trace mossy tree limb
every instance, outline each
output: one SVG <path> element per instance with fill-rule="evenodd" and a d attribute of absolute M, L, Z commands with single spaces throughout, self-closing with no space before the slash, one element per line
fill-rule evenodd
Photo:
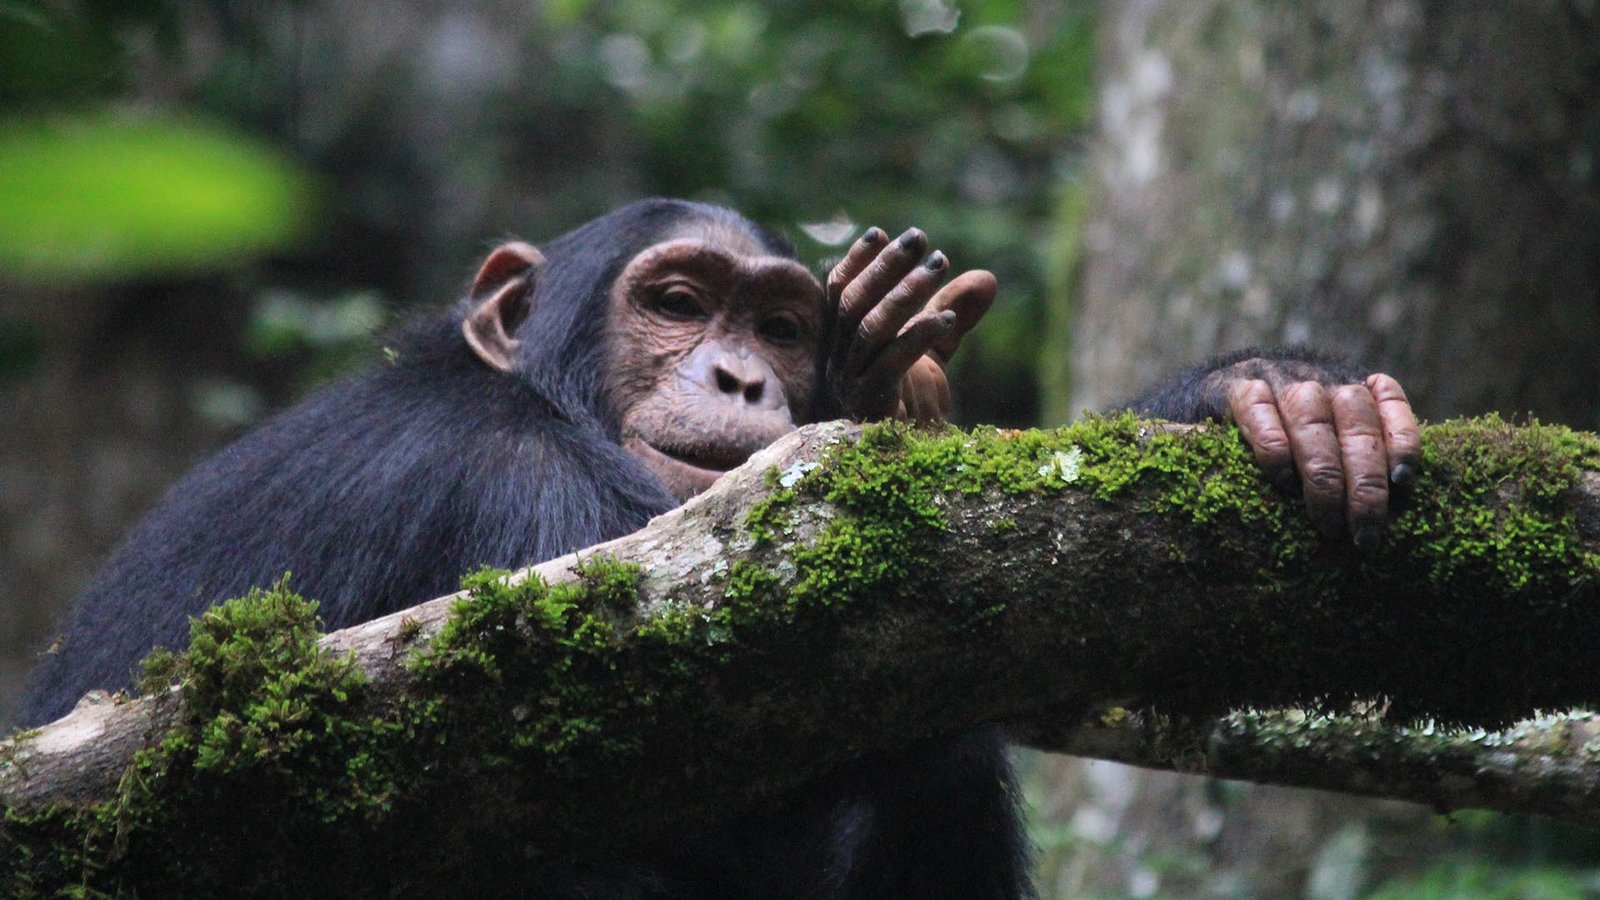
<path fill-rule="evenodd" d="M 1424 803 L 1440 811 L 1480 809 L 1555 817 L 1592 826 L 1600 825 L 1600 715 L 1581 711 L 1539 716 L 1499 731 L 1445 727 L 1433 722 L 1403 724 L 1386 718 L 1377 706 L 1331 715 L 1300 710 L 1238 711 L 1219 718 L 1195 718 L 1113 709 L 1083 725 L 1042 730 L 1030 741 L 1054 750 L 1133 765 L 1270 784 L 1323 789 Z"/>
<path fill-rule="evenodd" d="M 1396 505 L 1388 540 L 1370 560 L 1315 536 L 1298 504 L 1266 487 L 1232 429 L 1171 430 L 1124 419 L 1092 421 L 1057 432 L 915 432 L 899 427 L 814 426 L 778 443 L 704 495 L 631 536 L 535 567 L 536 579 L 475 578 L 470 600 L 445 598 L 313 641 L 305 612 L 281 590 L 207 614 L 186 657 L 158 673 L 181 683 L 147 701 L 93 704 L 9 746 L 0 762 L 0 877 L 14 892 L 58 878 L 114 893 L 143 883 L 313 885 L 387 896 L 538 868 L 538 860 L 606 856 L 634 839 L 751 809 L 850 759 L 994 720 L 1060 724 L 1133 700 L 1192 717 L 1240 707 L 1306 704 L 1330 709 L 1381 696 L 1394 722 L 1425 715 L 1481 725 L 1594 700 L 1599 693 L 1600 441 L 1562 429 L 1481 421 L 1429 428 L 1425 475 Z M 278 866 L 314 846 L 326 867 Z M 205 847 L 183 844 L 186 828 L 205 835 Z"/>

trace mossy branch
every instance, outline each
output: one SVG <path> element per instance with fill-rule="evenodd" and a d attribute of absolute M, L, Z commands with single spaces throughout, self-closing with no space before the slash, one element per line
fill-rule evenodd
<path fill-rule="evenodd" d="M 308 608 L 283 588 L 222 607 L 197 621 L 192 650 L 152 668 L 149 700 L 91 703 L 0 752 L 0 889 L 18 897 L 82 884 L 112 894 L 152 885 L 368 896 L 399 896 L 537 873 L 548 863 L 607 855 L 642 837 L 758 806 L 850 759 L 1001 719 L 1040 736 L 1133 701 L 1189 718 L 1246 706 L 1381 707 L 1389 724 L 1428 717 L 1483 726 L 1598 699 L 1600 440 L 1563 429 L 1483 420 L 1430 427 L 1424 476 L 1395 502 L 1389 536 L 1370 559 L 1315 536 L 1297 502 L 1268 489 L 1231 428 L 1175 430 L 1124 419 L 1091 421 L 1057 432 L 939 431 L 829 424 L 804 429 L 639 533 L 537 567 L 531 576 L 472 578 L 468 599 L 444 598 L 316 641 Z"/>
<path fill-rule="evenodd" d="M 1300 710 L 1238 711 L 1219 718 L 1195 718 L 1113 709 L 1085 724 L 1038 734 L 1036 743 L 1065 752 L 1146 767 L 1263 783 L 1330 790 L 1425 803 L 1442 812 L 1476 808 L 1548 816 L 1600 826 L 1600 715 L 1581 711 L 1538 716 L 1499 731 L 1447 727 L 1435 722 L 1402 723 L 1389 719 L 1378 705 L 1331 715 Z"/>

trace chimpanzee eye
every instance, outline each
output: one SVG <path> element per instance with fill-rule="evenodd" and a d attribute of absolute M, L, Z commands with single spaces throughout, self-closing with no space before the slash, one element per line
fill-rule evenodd
<path fill-rule="evenodd" d="M 690 292 L 674 288 L 663 293 L 657 298 L 656 307 L 659 311 L 671 317 L 683 319 L 699 319 L 705 317 L 705 311 L 699 299 Z"/>
<path fill-rule="evenodd" d="M 799 340 L 801 336 L 799 326 L 793 319 L 782 316 L 776 316 L 767 319 L 760 323 L 758 330 L 761 336 L 769 342 L 780 345 L 791 344 Z"/>

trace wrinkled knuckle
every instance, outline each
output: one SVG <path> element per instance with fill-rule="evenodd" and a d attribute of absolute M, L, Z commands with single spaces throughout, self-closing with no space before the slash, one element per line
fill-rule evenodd
<path fill-rule="evenodd" d="M 1345 479 L 1343 470 L 1336 466 L 1321 465 L 1313 467 L 1306 471 L 1303 476 L 1308 486 L 1319 494 L 1344 494 Z"/>
<path fill-rule="evenodd" d="M 863 303 L 866 298 L 866 290 L 859 280 L 855 280 L 844 286 L 841 295 L 841 305 L 847 308 L 854 308 Z"/>
<path fill-rule="evenodd" d="M 1311 381 L 1303 381 L 1291 384 L 1282 389 L 1280 398 L 1283 405 L 1309 409 L 1318 408 L 1325 400 L 1325 390 L 1322 385 Z"/>
<path fill-rule="evenodd" d="M 1247 398 L 1256 403 L 1273 403 L 1274 399 L 1271 385 L 1263 379 L 1250 379 L 1240 383 L 1240 390 Z"/>
<path fill-rule="evenodd" d="M 1339 386 L 1333 390 L 1333 396 L 1336 401 L 1343 403 L 1362 403 L 1373 395 L 1367 386 L 1362 384 L 1348 384 Z"/>
<path fill-rule="evenodd" d="M 1388 479 L 1386 473 L 1375 472 L 1361 474 L 1351 479 L 1349 490 L 1353 497 L 1370 500 L 1374 499 L 1380 500 L 1388 495 Z"/>
<path fill-rule="evenodd" d="M 1275 432 L 1258 436 L 1253 443 L 1257 450 L 1270 456 L 1287 456 L 1291 451 L 1291 446 L 1286 435 L 1280 432 Z"/>
<path fill-rule="evenodd" d="M 1233 382 L 1229 389 L 1233 396 L 1244 405 L 1253 406 L 1275 405 L 1275 400 L 1270 386 L 1266 381 L 1258 379 L 1246 379 Z"/>
<path fill-rule="evenodd" d="M 1368 377 L 1365 384 L 1371 392 L 1383 399 L 1405 400 L 1404 392 L 1397 380 L 1391 376 L 1383 373 L 1377 373 Z"/>

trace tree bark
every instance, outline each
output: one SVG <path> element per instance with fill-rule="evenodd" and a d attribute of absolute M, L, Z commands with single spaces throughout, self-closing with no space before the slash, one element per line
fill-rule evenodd
<path fill-rule="evenodd" d="M 1256 0 L 1136 0 L 1101 7 L 1098 125 L 1085 235 L 1073 285 L 1072 353 L 1046 365 L 1070 366 L 1072 392 L 1060 391 L 1047 422 L 1117 401 L 1202 356 L 1239 347 L 1304 342 L 1399 376 L 1419 410 L 1434 418 L 1499 409 L 1592 427 L 1600 410 L 1600 359 L 1589 348 L 1600 318 L 1600 16 L 1590 3 L 1525 0 L 1496 4 L 1395 0 L 1278 4 Z M 1431 828 L 1428 816 L 1348 798 L 1203 783 L 1200 779 L 1082 772 L 1056 759 L 1047 816 L 1109 827 L 1078 830 L 1043 866 L 1061 892 L 1120 893 L 1157 872 L 1162 894 L 1231 892 L 1243 884 L 1265 896 L 1311 894 L 1320 876 L 1350 897 L 1393 876 L 1414 875 L 1472 841 L 1472 830 Z M 1338 848 L 1348 838 L 1367 849 L 1353 855 Z"/>
<path fill-rule="evenodd" d="M 1030 741 L 1046 749 L 1132 765 L 1268 784 L 1319 789 L 1423 803 L 1441 812 L 1476 809 L 1549 816 L 1592 826 L 1600 825 L 1600 765 L 1595 764 L 1594 749 L 1600 746 L 1600 715 L 1578 712 L 1533 718 L 1503 730 L 1455 729 L 1428 722 L 1408 726 L 1394 723 L 1371 708 L 1335 716 L 1295 710 L 1236 712 L 1220 719 L 1194 719 L 1118 711 L 1081 726 L 1057 728 Z"/>
<path fill-rule="evenodd" d="M 1248 0 L 1137 1 L 1106 6 L 1102 40 L 1099 135 L 1074 344 L 1075 388 L 1071 409 L 1103 408 L 1185 360 L 1248 344 L 1309 343 L 1396 373 L 1430 418 L 1498 410 L 1587 425 L 1596 420 L 1600 359 L 1591 346 L 1600 323 L 1600 14 L 1586 2 L 1447 3 L 1410 0 L 1281 4 Z"/>
<path fill-rule="evenodd" d="M 833 424 L 805 428 L 638 533 L 531 569 L 549 584 L 591 585 L 601 558 L 638 565 L 628 604 L 594 591 L 529 605 L 513 624 L 449 626 L 458 598 L 442 598 L 324 638 L 333 659 L 348 654 L 368 680 L 338 723 L 317 725 L 304 741 L 358 727 L 404 740 L 346 738 L 317 757 L 283 756 L 269 768 L 277 784 L 302 789 L 323 771 L 344 772 L 297 828 L 254 825 L 249 846 L 349 841 L 348 807 L 385 836 L 381 853 L 360 845 L 347 852 L 371 866 L 413 864 L 436 874 L 472 864 L 471 848 L 512 843 L 515 858 L 577 858 L 692 822 L 724 818 L 854 758 L 999 719 L 1044 736 L 1130 698 L 1190 716 L 1238 706 L 1387 697 L 1390 724 L 1427 714 L 1483 723 L 1600 698 L 1600 563 L 1600 441 L 1555 428 L 1512 428 L 1493 420 L 1428 428 L 1428 471 L 1398 508 L 1389 542 L 1370 560 L 1314 535 L 1302 512 L 1264 486 L 1232 429 L 1180 429 L 1098 420 L 1058 432 L 923 432 Z M 235 733 L 261 711 L 218 705 L 207 722 L 189 721 L 175 691 L 152 699 L 93 703 L 6 746 L 0 767 L 1 859 L 31 859 L 38 820 L 90 810 L 100 825 L 67 828 L 68 844 L 110 855 L 81 862 L 98 875 L 178 851 L 140 835 L 166 802 L 230 807 L 221 828 L 264 821 L 260 757 L 208 760 L 201 747 L 218 723 Z M 328 802 L 349 773 L 391 766 L 386 785 L 422 785 L 415 795 Z M 1401 763 L 1377 753 L 1342 763 L 1349 789 L 1410 782 Z M 470 666 L 429 682 L 412 660 L 451 639 Z M 1438 804 L 1497 804 L 1508 796 L 1438 779 Z M 426 844 L 396 843 L 392 822 L 406 816 L 425 822 Z M 484 709 L 499 719 L 454 721 L 439 709 Z M 175 844 L 225 840 L 199 830 L 164 837 Z M 1273 778 L 1310 778 L 1311 766 L 1280 766 Z M 300 746 L 301 740 L 278 732 L 262 747 Z M 115 841 L 96 843 L 106 822 L 115 822 Z M 482 707 L 482 697 L 503 698 L 510 710 Z M 249 703 L 298 703 L 273 693 Z M 1072 732 L 1056 746 L 1086 747 Z"/>

